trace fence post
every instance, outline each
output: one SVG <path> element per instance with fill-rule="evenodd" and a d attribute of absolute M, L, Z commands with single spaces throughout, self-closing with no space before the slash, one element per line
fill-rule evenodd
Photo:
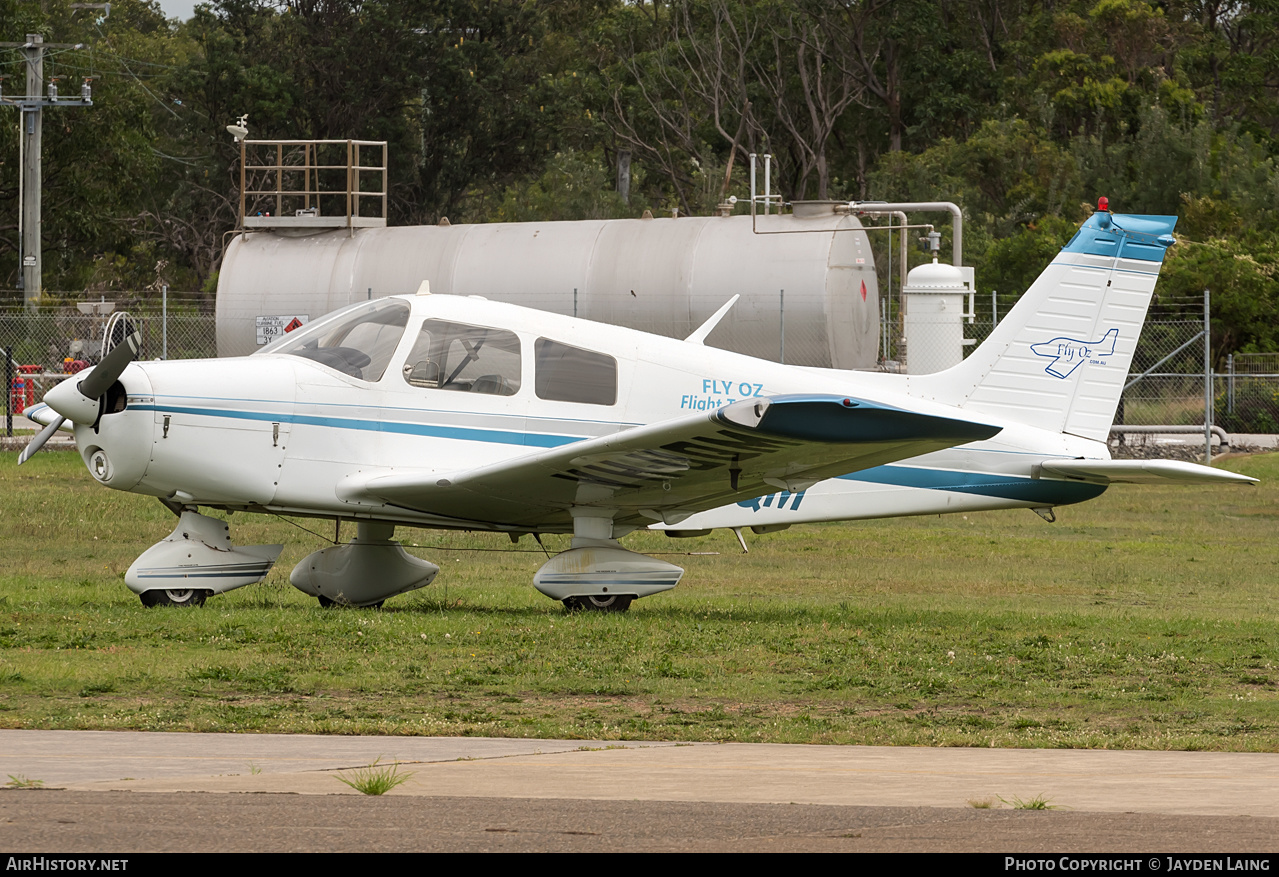
<path fill-rule="evenodd" d="M 889 361 L 891 353 L 890 349 L 888 329 L 891 318 L 891 306 L 893 269 L 892 258 L 893 246 L 892 225 L 893 217 L 889 216 L 887 222 L 887 267 L 885 287 L 887 293 L 881 297 L 881 336 L 883 351 L 883 362 Z M 906 234 L 903 229 L 902 234 Z"/>
<path fill-rule="evenodd" d="M 167 361 L 167 297 L 168 287 L 166 283 L 162 288 L 162 359 Z"/>
<path fill-rule="evenodd" d="M 5 358 L 5 388 L 6 434 L 9 438 L 13 436 L 12 406 L 13 386 L 12 355 L 12 348 L 7 346 L 4 350 Z"/>
<path fill-rule="evenodd" d="M 1203 292 L 1204 300 L 1203 304 L 1204 334 L 1204 386 L 1205 400 L 1204 423 L 1205 447 L 1205 463 L 1210 466 L 1212 457 L 1211 452 L 1211 430 L 1213 418 L 1212 370 L 1211 365 L 1210 340 L 1210 291 L 1206 287 Z"/>
<path fill-rule="evenodd" d="M 1225 355 L 1225 413 L 1230 414 L 1234 414 L 1234 353 L 1229 353 Z"/>
<path fill-rule="evenodd" d="M 881 362 L 885 362 L 888 360 L 887 345 L 887 321 L 885 305 L 887 300 L 881 299 L 879 303 L 881 340 Z"/>

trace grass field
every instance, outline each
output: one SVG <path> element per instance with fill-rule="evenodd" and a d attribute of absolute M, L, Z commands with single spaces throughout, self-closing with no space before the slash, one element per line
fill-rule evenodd
<path fill-rule="evenodd" d="M 389 601 L 385 610 L 325 610 L 286 583 L 291 566 L 332 535 L 331 522 L 299 520 L 323 538 L 277 518 L 236 514 L 231 529 L 236 543 L 284 542 L 284 553 L 267 582 L 210 600 L 203 609 L 145 609 L 123 585 L 123 572 L 140 552 L 170 532 L 176 520 L 156 502 L 96 486 L 73 453 L 42 453 L 20 469 L 13 453 L 0 454 L 0 727 L 402 734 L 982 746 L 1155 748 L 1276 751 L 1279 747 L 1279 586 L 1279 455 L 1228 460 L 1225 466 L 1264 479 L 1259 488 L 1115 488 L 1093 503 L 1060 509 L 1052 526 L 1026 511 L 801 527 L 752 540 L 746 556 L 727 532 L 692 541 L 641 533 L 624 544 L 648 552 L 721 552 L 668 558 L 689 570 L 676 591 L 639 601 L 627 615 L 570 614 L 531 589 L 531 575 L 545 559 L 529 538 L 513 547 L 504 536 L 401 530 L 398 536 L 443 569 L 431 588 Z"/>

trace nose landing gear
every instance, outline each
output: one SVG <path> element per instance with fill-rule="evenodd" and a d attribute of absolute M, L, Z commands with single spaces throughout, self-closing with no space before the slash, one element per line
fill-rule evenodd
<path fill-rule="evenodd" d="M 148 607 L 163 606 L 199 606 L 203 605 L 209 593 L 201 589 L 188 588 L 186 589 L 154 589 L 146 591 L 139 595 L 143 605 Z"/>
<path fill-rule="evenodd" d="M 126 585 L 139 596 L 144 606 L 200 606 L 208 596 L 263 581 L 281 552 L 283 545 L 232 546 L 228 524 L 218 519 L 202 515 L 188 507 L 181 511 L 177 527 L 167 538 L 154 545 L 133 562 L 125 576 Z"/>

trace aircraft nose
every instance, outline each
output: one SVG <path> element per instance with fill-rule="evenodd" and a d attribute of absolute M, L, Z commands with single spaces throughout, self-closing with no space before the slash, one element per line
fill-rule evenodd
<path fill-rule="evenodd" d="M 132 364 L 120 375 L 118 387 L 114 385 L 108 393 L 105 409 L 95 424 L 77 423 L 75 427 L 76 442 L 83 460 L 91 475 L 102 484 L 118 490 L 131 490 L 143 479 L 151 458 L 154 439 L 154 401 L 151 383 L 142 365 Z"/>

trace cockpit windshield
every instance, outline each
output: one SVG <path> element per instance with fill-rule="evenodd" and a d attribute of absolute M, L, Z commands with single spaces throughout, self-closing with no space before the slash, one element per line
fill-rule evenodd
<path fill-rule="evenodd" d="M 361 380 L 373 382 L 381 379 L 404 332 L 411 308 L 404 300 L 390 298 L 357 304 L 339 311 L 284 336 L 261 350 L 258 354 L 288 354 L 302 356 Z"/>

